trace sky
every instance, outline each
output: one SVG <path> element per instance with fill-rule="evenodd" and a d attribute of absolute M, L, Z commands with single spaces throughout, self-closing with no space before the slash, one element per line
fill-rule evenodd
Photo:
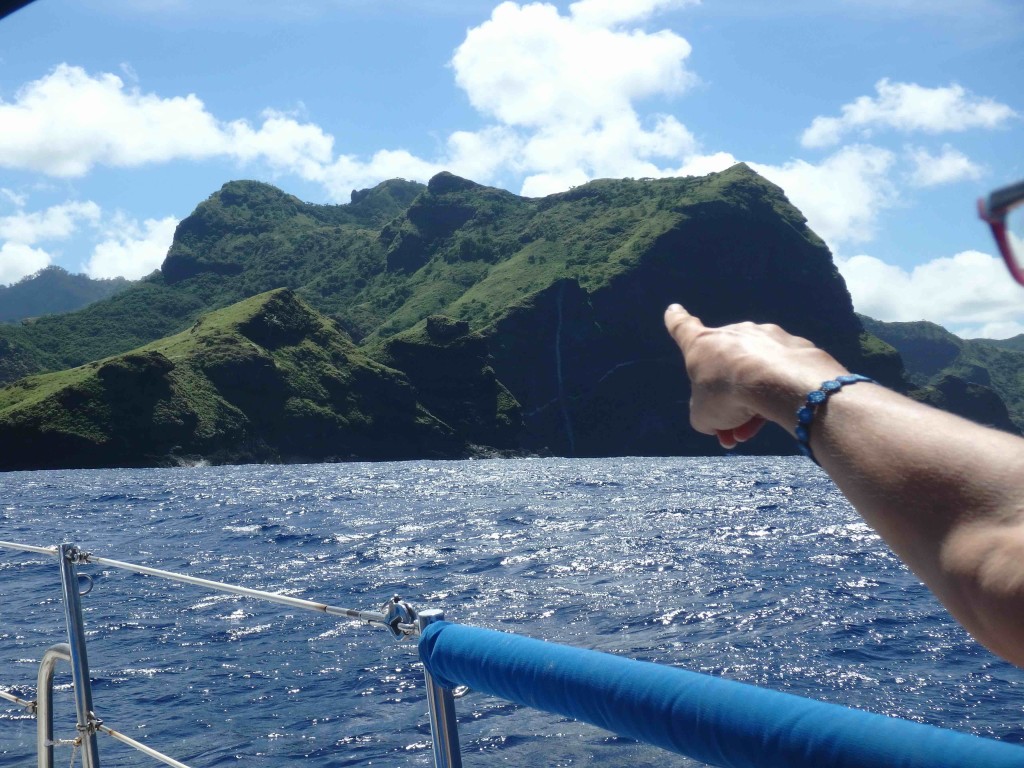
<path fill-rule="evenodd" d="M 987 228 L 975 215 L 976 198 L 1024 177 L 1024 5 L 1015 0 L 585 0 L 569 3 L 450 0 L 40 0 L 0 21 L 0 286 L 54 264 L 95 277 L 142 277 L 160 266 L 178 222 L 229 179 L 260 179 L 313 203 L 346 203 L 352 191 L 395 177 L 425 181 L 442 169 L 526 196 L 544 196 L 596 178 L 700 175 L 743 161 L 781 187 L 831 249 L 858 311 L 884 321 L 931 320 L 964 337 L 1004 338 L 1024 332 L 1024 290 L 1010 279 Z"/>

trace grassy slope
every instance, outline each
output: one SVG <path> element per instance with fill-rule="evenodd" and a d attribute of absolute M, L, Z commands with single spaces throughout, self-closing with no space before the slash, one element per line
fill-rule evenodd
<path fill-rule="evenodd" d="M 94 448 L 96 464 L 161 462 L 177 447 L 183 455 L 220 456 L 224 459 L 350 456 L 377 458 L 379 453 L 399 456 L 416 454 L 418 441 L 433 439 L 443 446 L 447 431 L 416 404 L 414 395 L 403 375 L 367 358 L 327 319 L 311 310 L 289 291 L 275 291 L 251 298 L 203 317 L 189 329 L 126 353 L 64 371 L 30 377 L 0 390 L 0 437 L 26 429 L 43 436 L 59 436 L 55 448 L 70 453 L 66 466 L 88 466 L 91 458 L 83 452 Z M 411 440 L 407 454 L 379 443 L 381 429 Z M 0 453 L 0 465 L 15 466 L 19 457 Z"/>

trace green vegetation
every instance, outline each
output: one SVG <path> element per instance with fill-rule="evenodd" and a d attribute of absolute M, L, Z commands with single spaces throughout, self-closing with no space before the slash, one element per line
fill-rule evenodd
<path fill-rule="evenodd" d="M 218 460 L 463 455 L 473 447 L 579 455 L 708 453 L 718 449 L 687 427 L 683 365 L 659 321 L 664 305 L 679 300 L 712 325 L 745 320 L 777 322 L 829 349 L 849 366 L 893 383 L 903 375 L 896 352 L 863 330 L 828 251 L 779 189 L 742 164 L 717 174 L 690 178 L 598 180 L 547 198 L 527 199 L 442 172 L 425 186 L 396 179 L 355 193 L 347 206 L 313 206 L 264 183 L 230 181 L 182 221 L 161 270 L 118 295 L 72 313 L 0 328 L 0 383 L 45 370 L 64 371 L 23 381 L 0 391 L 0 437 L 11 444 L 9 456 L 33 454 L 35 462 L 157 462 L 199 456 Z M 792 444 L 780 431 L 749 446 L 765 452 L 790 452 Z M 28 444 L 48 446 L 50 459 L 16 448 Z M 39 435 L 63 436 L 48 445 Z"/>
<path fill-rule="evenodd" d="M 0 323 L 18 321 L 53 314 L 73 311 L 99 300 L 115 295 L 129 287 L 132 283 L 124 278 L 104 279 L 92 279 L 82 274 L 71 274 L 59 266 L 50 266 L 9 286 L 0 286 Z"/>
<path fill-rule="evenodd" d="M 367 358 L 327 319 L 310 309 L 291 291 L 281 290 L 254 297 L 201 318 L 190 329 L 126 353 L 69 370 L 27 378 L 0 390 L 0 468 L 79 466 L 144 465 L 210 458 L 220 461 L 362 459 L 396 459 L 427 455 L 455 455 L 464 445 L 455 433 L 420 407 L 406 376 Z"/>
<path fill-rule="evenodd" d="M 964 340 L 935 324 L 925 321 L 887 323 L 860 316 L 865 328 L 897 349 L 902 357 L 908 380 L 919 389 L 913 395 L 924 401 L 979 421 L 1013 431 L 1024 431 L 1024 351 L 1016 351 L 1012 339 L 1006 344 L 989 340 Z"/>

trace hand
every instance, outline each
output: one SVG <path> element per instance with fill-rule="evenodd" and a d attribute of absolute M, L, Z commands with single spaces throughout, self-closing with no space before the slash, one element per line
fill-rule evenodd
<path fill-rule="evenodd" d="M 665 325 L 683 354 L 692 386 L 690 409 L 691 424 L 699 432 L 717 436 L 721 445 L 728 449 L 755 436 L 768 419 L 775 422 L 792 432 L 796 422 L 795 413 L 805 395 L 823 381 L 848 372 L 836 360 L 804 338 L 793 336 L 776 325 L 759 325 L 750 322 L 709 329 L 677 303 L 665 311 Z"/>

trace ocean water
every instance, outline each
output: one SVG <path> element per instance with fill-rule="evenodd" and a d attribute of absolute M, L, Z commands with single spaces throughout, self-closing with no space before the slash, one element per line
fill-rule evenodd
<path fill-rule="evenodd" d="M 0 475 L 0 539 L 41 546 L 71 541 L 98 555 L 359 609 L 376 610 L 394 593 L 421 608 L 440 607 L 453 620 L 669 664 L 824 700 L 1015 742 L 1024 742 L 1024 673 L 994 657 L 971 640 L 860 519 L 817 466 L 799 458 L 675 459 L 627 458 L 600 460 L 553 459 L 14 473 Z M 413 644 L 396 642 L 382 629 L 96 566 L 82 566 L 95 585 L 83 600 L 96 712 L 104 722 L 192 766 L 429 766 L 431 761 L 421 667 Z M 577 723 L 472 693 L 456 701 L 466 766 L 696 765 L 686 760 Z M 46 646 L 66 640 L 55 558 L 0 550 L 0 688 L 33 699 L 37 662 Z M 15 706 L 0 700 L 0 766 L 34 766 L 35 721 Z M 68 673 L 63 665 L 57 678 L 56 736 L 70 739 L 75 728 Z M 103 766 L 155 765 L 101 733 L 99 743 Z M 67 765 L 72 750 L 59 746 L 54 763 Z"/>

